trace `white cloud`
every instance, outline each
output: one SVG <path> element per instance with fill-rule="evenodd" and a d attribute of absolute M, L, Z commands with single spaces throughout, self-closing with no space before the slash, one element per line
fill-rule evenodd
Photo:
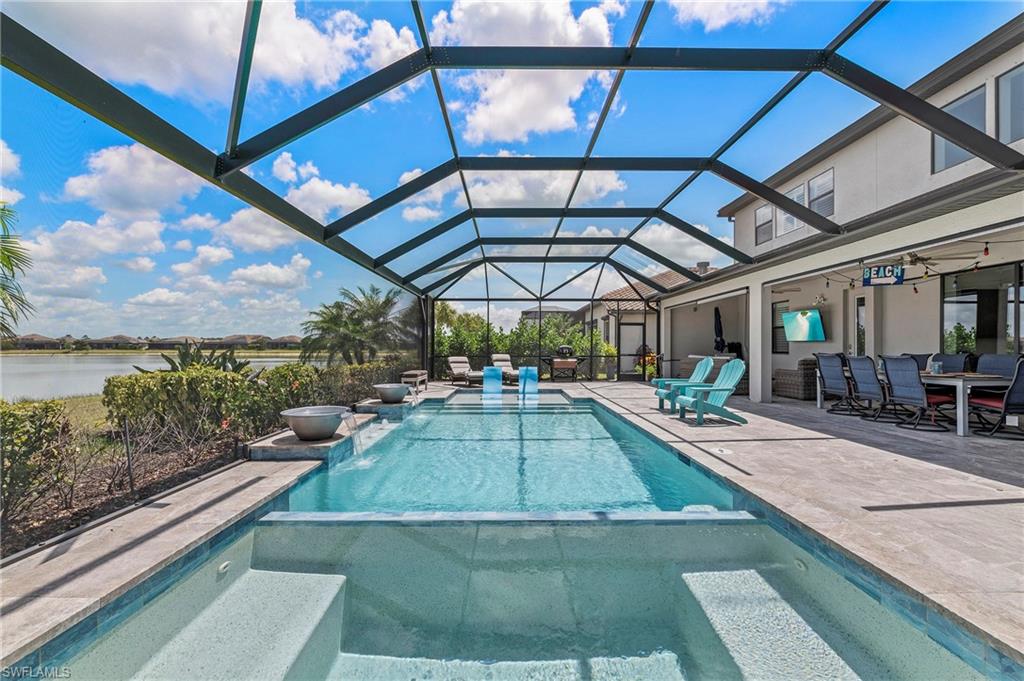
<path fill-rule="evenodd" d="M 411 222 L 431 220 L 436 220 L 441 214 L 439 210 L 422 205 L 408 206 L 403 209 L 402 214 L 403 219 Z"/>
<path fill-rule="evenodd" d="M 13 205 L 24 198 L 24 194 L 15 189 L 1 185 L 0 186 L 0 200 L 8 204 Z"/>
<path fill-rule="evenodd" d="M 507 331 L 516 327 L 519 321 L 523 308 L 511 307 L 503 307 L 493 304 L 490 308 L 490 320 L 492 324 Z M 455 310 L 460 313 L 467 313 L 479 315 L 480 317 L 487 318 L 488 311 L 486 306 L 482 305 L 471 306 L 459 301 L 449 302 Z"/>
<path fill-rule="evenodd" d="M 778 8 L 787 4 L 789 0 L 667 0 L 674 13 L 676 21 L 681 24 L 698 23 L 703 24 L 705 32 L 713 32 L 731 24 L 764 24 L 771 20 Z"/>
<path fill-rule="evenodd" d="M 153 271 L 156 265 L 155 261 L 151 258 L 143 256 L 140 256 L 122 261 L 120 264 L 127 269 L 136 272 L 143 273 Z"/>
<path fill-rule="evenodd" d="M 39 295 L 60 298 L 87 299 L 97 295 L 99 287 L 108 281 L 101 267 L 77 265 L 68 266 L 64 263 L 43 261 L 33 263 L 33 267 L 26 273 L 23 284 L 29 299 L 39 312 L 41 304 L 37 299 Z"/>
<path fill-rule="evenodd" d="M 188 295 L 180 291 L 174 291 L 160 287 L 132 297 L 126 300 L 126 304 L 130 305 L 149 306 L 166 306 L 181 305 L 187 303 L 189 299 Z"/>
<path fill-rule="evenodd" d="M 652 221 L 635 235 L 635 240 L 640 243 L 684 266 L 691 267 L 700 261 L 708 261 L 717 266 L 725 266 L 733 261 L 713 248 L 686 235 L 674 227 L 659 221 Z M 720 235 L 719 240 L 732 246 L 732 237 Z M 705 232 L 711 232 L 707 226 L 697 224 L 697 228 Z"/>
<path fill-rule="evenodd" d="M 256 286 L 280 289 L 294 289 L 306 287 L 306 274 L 311 264 L 310 260 L 301 254 L 297 252 L 286 265 L 280 266 L 269 263 L 257 265 L 256 264 L 234 270 L 231 274 L 231 280 Z"/>
<path fill-rule="evenodd" d="M 284 182 L 291 183 L 296 182 L 298 178 L 297 171 L 297 165 L 291 153 L 289 152 L 283 152 L 273 161 L 272 168 L 272 173 L 275 178 Z"/>
<path fill-rule="evenodd" d="M 11 149 L 3 139 L 0 139 L 0 177 L 7 178 L 14 178 L 20 176 L 20 164 L 21 160 L 20 156 Z"/>
<path fill-rule="evenodd" d="M 154 220 L 138 220 L 127 222 L 105 213 L 94 224 L 73 220 L 66 221 L 57 230 L 50 232 L 39 230 L 33 233 L 33 238 L 25 241 L 35 259 L 59 262 L 84 262 L 98 256 L 125 253 L 145 254 L 162 252 L 166 247 L 161 239 L 164 223 Z"/>
<path fill-rule="evenodd" d="M 465 106 L 464 138 L 474 145 L 489 141 L 526 141 L 530 134 L 575 129 L 577 125 L 574 104 L 596 72 L 568 70 L 480 70 L 455 78 L 456 86 L 473 100 Z M 440 11 L 433 17 L 431 39 L 434 44 L 483 45 L 607 46 L 611 44 L 610 16 L 620 16 L 624 11 L 621 3 L 609 2 L 585 9 L 576 17 L 568 0 L 544 2 L 496 2 L 456 0 L 449 11 Z"/>
<path fill-rule="evenodd" d="M 173 246 L 174 249 L 180 251 L 191 251 L 193 247 L 191 240 L 187 239 L 182 239 L 175 242 Z"/>
<path fill-rule="evenodd" d="M 127 6 L 122 3 L 69 2 L 58 5 L 26 2 L 5 4 L 5 12 L 104 77 L 122 84 L 141 84 L 168 95 L 182 95 L 195 100 L 228 103 L 232 92 L 245 5 L 241 2 L 137 2 Z M 358 34 L 366 24 L 350 11 L 338 11 L 317 22 L 297 16 L 295 1 L 263 4 L 250 82 L 254 91 L 265 90 L 272 82 L 293 90 L 307 85 L 319 90 L 335 88 L 342 74 L 356 67 L 360 49 Z"/>
<path fill-rule="evenodd" d="M 204 184 L 200 178 L 143 146 L 136 144 L 107 147 L 91 154 L 87 161 L 89 173 L 69 178 L 65 183 L 64 196 L 70 200 L 83 200 L 98 209 L 116 216 L 156 218 L 166 209 L 178 209 L 183 198 L 194 198 Z"/>
<path fill-rule="evenodd" d="M 387 21 L 378 19 L 371 22 L 369 30 L 360 42 L 365 54 L 364 64 L 372 70 L 378 70 L 389 65 L 415 51 L 419 48 L 416 38 L 409 27 L 404 26 L 397 30 Z M 414 78 L 405 84 L 386 93 L 384 99 L 394 101 L 404 99 L 407 92 L 418 89 L 424 82 L 422 78 Z"/>
<path fill-rule="evenodd" d="M 231 244 L 246 252 L 269 251 L 296 242 L 299 238 L 299 233 L 257 209 L 250 207 L 234 212 L 226 223 L 216 224 L 213 228 L 218 240 Z"/>
<path fill-rule="evenodd" d="M 563 207 L 576 175 L 576 171 L 472 171 L 465 174 L 474 205 L 478 207 L 549 206 Z M 573 198 L 573 205 L 583 205 L 612 193 L 626 190 L 626 184 L 615 171 L 584 172 Z M 498 156 L 513 156 L 510 152 L 502 150 Z M 464 196 L 456 201 L 463 205 Z"/>
<path fill-rule="evenodd" d="M 183 231 L 212 230 L 220 223 L 211 213 L 205 213 L 203 214 L 194 214 L 187 217 L 179 222 L 177 228 Z"/>
<path fill-rule="evenodd" d="M 233 253 L 227 247 L 202 245 L 197 248 L 195 257 L 191 261 L 173 264 L 170 270 L 179 275 L 185 277 L 196 275 L 206 271 L 215 266 L 233 258 Z"/>
<path fill-rule="evenodd" d="M 285 198 L 291 203 L 321 222 L 325 222 L 340 214 L 347 213 L 369 202 L 371 197 L 367 191 L 354 182 L 347 185 L 336 183 L 316 177 L 312 177 L 304 183 L 289 190 Z"/>

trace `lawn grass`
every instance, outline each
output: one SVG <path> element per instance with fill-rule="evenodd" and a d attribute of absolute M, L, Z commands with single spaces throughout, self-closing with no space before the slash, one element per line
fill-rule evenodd
<path fill-rule="evenodd" d="M 91 395 L 59 398 L 65 405 L 65 410 L 72 426 L 78 429 L 89 431 L 101 430 L 104 426 L 107 412 L 102 403 L 102 395 Z"/>

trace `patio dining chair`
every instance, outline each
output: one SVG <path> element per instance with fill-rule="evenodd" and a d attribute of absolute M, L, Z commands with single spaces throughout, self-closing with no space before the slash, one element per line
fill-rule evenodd
<path fill-rule="evenodd" d="M 708 356 L 701 359 L 696 365 L 688 378 L 684 379 L 656 379 L 662 381 L 655 392 L 658 399 L 658 408 L 660 412 L 664 407 L 664 403 L 667 399 L 669 406 L 669 413 L 675 413 L 675 398 L 685 393 L 686 386 L 690 384 L 701 384 L 706 380 L 713 368 L 714 360 Z"/>
<path fill-rule="evenodd" d="M 939 407 L 955 405 L 955 398 L 946 394 L 926 392 L 916 361 L 912 358 L 899 356 L 884 356 L 884 367 L 889 390 L 889 401 L 894 405 L 908 407 L 911 413 L 898 423 L 897 427 L 935 431 L 948 431 L 945 425 L 936 421 L 936 417 L 949 418 L 939 412 Z M 930 425 L 922 425 L 921 420 L 925 415 L 929 416 Z"/>
<path fill-rule="evenodd" d="M 846 360 L 844 355 L 837 353 L 814 353 L 818 365 L 818 369 L 822 386 L 821 389 L 823 398 L 828 399 L 832 397 L 838 400 L 827 408 L 827 413 L 852 416 L 860 416 L 864 410 L 863 406 L 859 404 L 853 396 L 852 385 L 846 374 Z"/>
<path fill-rule="evenodd" d="M 931 356 L 929 363 L 934 362 L 941 362 L 943 373 L 956 373 L 970 371 L 970 355 L 966 353 L 950 354 L 936 353 Z"/>
<path fill-rule="evenodd" d="M 1024 432 L 1018 428 L 1015 433 L 1009 430 L 1006 424 L 1006 416 L 1011 415 L 1024 416 L 1024 358 L 1017 357 L 1011 384 L 1005 392 L 1000 395 L 989 390 L 976 394 L 973 390 L 968 399 L 969 413 L 977 418 L 984 428 L 971 431 L 982 435 L 993 436 L 1002 429 L 1011 434 L 1014 440 L 1024 437 Z"/>
<path fill-rule="evenodd" d="M 1014 378 L 1021 355 L 1013 354 L 1004 354 L 986 353 L 978 356 L 976 372 L 982 374 L 995 375 L 1010 378 Z"/>
<path fill-rule="evenodd" d="M 890 402 L 885 388 L 879 379 L 875 362 L 870 356 L 854 356 L 847 359 L 851 377 L 853 398 L 859 402 L 866 402 L 869 412 L 862 415 L 860 418 L 893 423 L 900 422 L 905 418 L 898 413 L 896 405 Z M 873 403 L 877 403 L 877 407 L 872 409 Z"/>
<path fill-rule="evenodd" d="M 491 359 L 493 366 L 499 367 L 502 371 L 503 379 L 509 383 L 517 383 L 519 378 L 519 370 L 514 368 L 509 354 L 492 354 Z"/>
<path fill-rule="evenodd" d="M 725 407 L 725 402 L 733 393 L 747 370 L 744 360 L 733 359 L 723 366 L 713 384 L 689 384 L 686 389 L 686 393 L 677 397 L 676 402 L 679 408 L 679 418 L 683 421 L 687 409 L 693 409 L 696 415 L 696 425 L 704 425 L 704 414 L 712 414 L 740 424 L 746 424 L 747 420 Z"/>

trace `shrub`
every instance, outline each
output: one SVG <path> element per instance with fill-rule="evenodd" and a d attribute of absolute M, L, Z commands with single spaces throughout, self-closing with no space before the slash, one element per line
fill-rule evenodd
<path fill-rule="evenodd" d="M 320 389 L 319 397 L 322 403 L 346 406 L 377 395 L 372 386 L 379 383 L 399 382 L 402 371 L 411 367 L 411 362 L 397 355 L 390 355 L 381 360 L 358 365 L 340 365 L 319 369 Z"/>
<path fill-rule="evenodd" d="M 12 404 L 0 399 L 0 469 L 2 473 L 2 501 L 0 505 L 0 520 L 5 528 L 15 520 L 34 502 L 49 492 L 60 478 L 61 443 L 71 428 L 61 402 L 55 400 Z"/>

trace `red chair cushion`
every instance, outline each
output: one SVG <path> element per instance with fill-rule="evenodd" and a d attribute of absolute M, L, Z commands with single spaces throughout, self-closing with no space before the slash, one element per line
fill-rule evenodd
<path fill-rule="evenodd" d="M 929 405 L 932 406 L 955 402 L 955 398 L 951 396 L 942 394 L 927 394 L 927 400 Z"/>
<path fill-rule="evenodd" d="M 969 405 L 981 406 L 999 410 L 1001 410 L 1003 406 L 1003 397 L 989 396 L 987 395 L 971 396 L 968 401 Z"/>

